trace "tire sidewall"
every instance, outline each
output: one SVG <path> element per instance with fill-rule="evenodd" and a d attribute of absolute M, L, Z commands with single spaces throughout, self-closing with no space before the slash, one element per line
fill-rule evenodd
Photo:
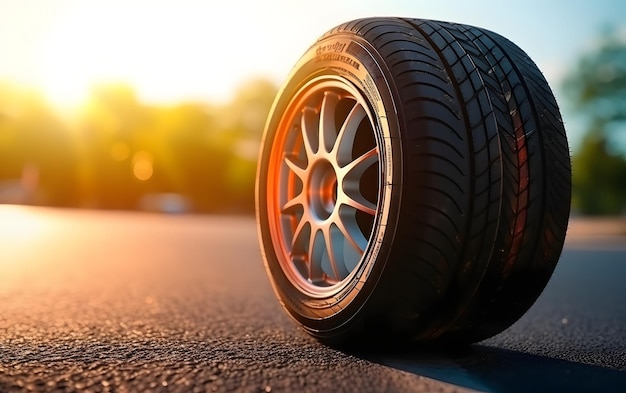
<path fill-rule="evenodd" d="M 311 333 L 320 337 L 331 337 L 355 325 L 355 315 L 362 315 L 361 309 L 366 306 L 369 298 L 380 280 L 389 259 L 398 221 L 402 179 L 402 158 L 399 133 L 401 121 L 396 110 L 392 84 L 385 70 L 384 63 L 373 47 L 363 39 L 348 33 L 335 33 L 320 40 L 307 51 L 294 68 L 283 87 L 278 94 L 271 111 L 265 128 L 258 167 L 256 190 L 257 224 L 265 266 L 275 293 L 288 314 Z M 376 128 L 376 138 L 379 149 L 380 178 L 379 201 L 373 232 L 355 275 L 343 286 L 330 296 L 322 298 L 308 296 L 293 285 L 284 272 L 278 259 L 275 242 L 270 231 L 270 219 L 268 205 L 268 189 L 271 185 L 267 178 L 268 169 L 278 127 L 295 94 L 311 80 L 326 76 L 342 79 L 358 90 L 366 99 Z"/>

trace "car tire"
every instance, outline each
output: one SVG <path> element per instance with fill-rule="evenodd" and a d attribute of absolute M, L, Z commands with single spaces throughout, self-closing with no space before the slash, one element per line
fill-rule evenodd
<path fill-rule="evenodd" d="M 571 188 L 571 168 L 566 134 L 554 96 L 540 71 L 522 50 L 498 34 L 476 27 L 437 21 L 401 18 L 367 18 L 344 23 L 325 34 L 302 56 L 278 94 L 266 124 L 257 173 L 256 198 L 259 235 L 265 266 L 277 298 L 290 316 L 308 333 L 328 343 L 387 341 L 416 342 L 448 341 L 470 343 L 495 335 L 519 319 L 535 301 L 551 277 L 563 246 L 569 215 Z"/>

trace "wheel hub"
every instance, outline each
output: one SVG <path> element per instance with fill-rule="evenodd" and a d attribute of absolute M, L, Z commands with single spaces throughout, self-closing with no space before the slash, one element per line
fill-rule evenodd
<path fill-rule="evenodd" d="M 337 176 L 331 163 L 327 160 L 323 160 L 314 165 L 312 169 L 307 191 L 309 203 L 314 217 L 320 221 L 327 221 L 335 210 L 337 199 Z"/>

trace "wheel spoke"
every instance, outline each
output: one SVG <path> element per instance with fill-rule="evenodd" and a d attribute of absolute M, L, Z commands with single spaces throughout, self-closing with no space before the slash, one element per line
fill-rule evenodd
<path fill-rule="evenodd" d="M 337 203 L 340 203 L 361 211 L 373 216 L 376 212 L 376 204 L 371 202 L 361 193 L 360 184 L 360 179 L 368 168 L 378 162 L 378 149 L 374 147 L 351 162 L 340 170 L 339 182 L 340 186 Z"/>
<path fill-rule="evenodd" d="M 337 138 L 337 130 L 335 122 L 336 105 L 339 100 L 339 95 L 333 92 L 325 92 L 321 106 L 319 128 L 319 142 L 320 150 L 323 148 L 326 152 L 330 152 Z"/>
<path fill-rule="evenodd" d="M 362 122 L 366 117 L 366 112 L 360 104 L 356 103 L 351 110 L 346 118 L 337 136 L 337 139 L 333 148 L 333 152 L 337 163 L 341 166 L 348 164 L 352 158 L 352 150 L 357 131 Z"/>
<path fill-rule="evenodd" d="M 342 204 L 363 212 L 369 215 L 374 216 L 376 213 L 376 205 L 368 200 L 360 194 L 356 194 L 355 196 L 350 196 L 346 194 L 344 199 L 342 197 Z"/>
<path fill-rule="evenodd" d="M 302 237 L 305 237 L 307 228 L 310 230 L 310 224 L 304 215 L 299 221 L 294 231 L 292 240 L 291 245 L 293 254 L 298 253 L 305 254 L 307 251 L 303 244 L 307 239 Z"/>
<path fill-rule="evenodd" d="M 361 255 L 363 254 L 367 243 L 367 241 L 361 232 L 356 221 L 354 213 L 340 213 L 341 220 L 335 222 L 335 224 L 348 243 Z"/>
<path fill-rule="evenodd" d="M 306 157 L 309 158 L 316 154 L 319 148 L 318 129 L 319 131 L 319 113 L 313 108 L 309 107 L 305 107 L 302 112 L 301 123 L 300 125 L 302 136 Z"/>
<path fill-rule="evenodd" d="M 343 272 L 340 272 L 337 262 L 336 256 L 338 254 L 335 249 L 335 242 L 332 235 L 331 226 L 324 228 L 323 232 L 324 234 L 324 238 L 326 245 L 326 251 L 328 254 L 330 265 L 333 272 L 334 277 L 338 282 L 344 277 Z"/>
<path fill-rule="evenodd" d="M 306 200 L 306 196 L 303 189 L 294 197 L 293 197 L 283 204 L 281 208 L 281 213 L 287 214 L 293 211 L 296 207 L 300 206 L 305 207 Z M 305 182 L 307 171 L 306 173 L 306 168 L 301 168 L 290 156 L 285 156 L 284 161 L 287 166 L 300 180 L 303 184 Z"/>
<path fill-rule="evenodd" d="M 308 256 L 309 280 L 313 283 L 322 283 L 325 275 L 323 271 L 322 264 L 323 255 L 325 250 L 325 244 L 324 237 L 320 228 L 312 226 L 309 242 Z"/>
<path fill-rule="evenodd" d="M 295 197 L 289 200 L 284 204 L 283 205 L 281 209 L 281 213 L 286 214 L 288 214 L 292 212 L 298 207 L 304 208 L 306 203 L 305 194 L 302 192 Z"/>
<path fill-rule="evenodd" d="M 352 181 L 358 181 L 368 168 L 372 165 L 378 162 L 378 149 L 379 148 L 375 147 L 358 157 L 348 164 L 341 168 L 341 172 L 344 179 Z"/>
<path fill-rule="evenodd" d="M 301 168 L 291 157 L 287 156 L 284 159 L 285 163 L 292 172 L 303 182 L 305 181 L 306 177 L 306 168 Z"/>

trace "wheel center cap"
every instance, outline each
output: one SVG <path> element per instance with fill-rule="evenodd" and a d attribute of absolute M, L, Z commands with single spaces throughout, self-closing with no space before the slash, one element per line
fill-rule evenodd
<path fill-rule="evenodd" d="M 334 169 L 330 162 L 323 160 L 313 166 L 309 180 L 307 193 L 310 205 L 313 213 L 318 220 L 324 221 L 328 219 L 334 211 L 336 204 L 338 183 L 336 174 Z"/>

